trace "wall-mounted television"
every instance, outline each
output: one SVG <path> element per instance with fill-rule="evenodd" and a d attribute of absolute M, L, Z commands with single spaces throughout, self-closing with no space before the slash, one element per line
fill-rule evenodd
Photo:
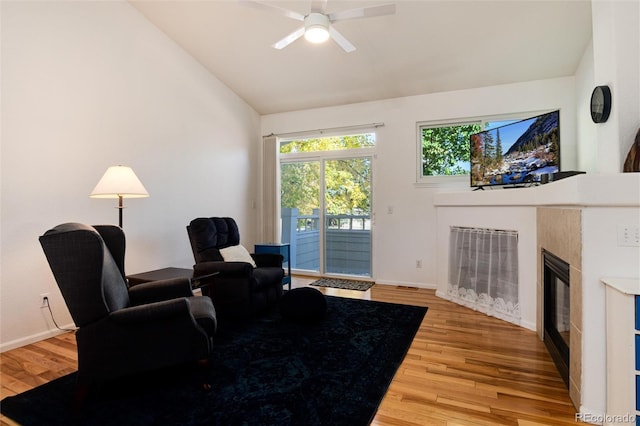
<path fill-rule="evenodd" d="M 470 181 L 471 187 L 481 188 L 486 186 L 507 185 L 521 186 L 541 181 L 541 175 L 555 173 L 560 171 L 560 140 L 559 111 L 554 111 L 470 135 Z"/>

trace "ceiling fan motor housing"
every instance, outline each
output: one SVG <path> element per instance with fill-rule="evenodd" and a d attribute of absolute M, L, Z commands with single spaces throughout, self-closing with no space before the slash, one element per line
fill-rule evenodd
<path fill-rule="evenodd" d="M 312 12 L 304 18 L 305 32 L 305 38 L 309 41 L 315 43 L 321 43 L 325 41 L 329 38 L 329 31 L 330 21 L 327 15 L 316 12 Z"/>

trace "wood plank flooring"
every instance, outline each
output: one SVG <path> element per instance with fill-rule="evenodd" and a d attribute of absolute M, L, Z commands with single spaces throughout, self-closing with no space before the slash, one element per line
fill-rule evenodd
<path fill-rule="evenodd" d="M 455 425 L 516 425 L 523 426 L 576 424 L 575 409 L 570 400 L 566 388 L 543 344 L 533 332 L 473 311 L 435 296 L 436 291 L 398 286 L 377 285 L 367 292 L 320 289 L 327 294 L 430 307 L 405 358 L 382 401 L 372 425 L 376 426 Z M 0 398 L 19 393 L 74 371 L 77 367 L 74 334 L 65 334 L 0 354 Z M 294 276 L 294 287 L 304 286 L 315 279 Z M 15 425 L 10 419 L 0 416 L 0 425 Z"/>

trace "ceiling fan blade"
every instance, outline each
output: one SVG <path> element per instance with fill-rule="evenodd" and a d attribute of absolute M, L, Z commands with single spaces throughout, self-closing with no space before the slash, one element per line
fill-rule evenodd
<path fill-rule="evenodd" d="M 395 14 L 396 8 L 395 4 L 387 4 L 383 5 L 354 9 L 332 13 L 328 15 L 331 23 L 350 19 L 367 18 L 371 17 Z"/>
<path fill-rule="evenodd" d="M 300 21 L 304 21 L 304 15 L 297 12 L 276 6 L 252 0 L 237 0 L 239 4 L 259 10 L 265 11 L 278 14 L 286 17 Z"/>
<path fill-rule="evenodd" d="M 280 50 L 284 48 L 295 41 L 302 36 L 305 32 L 305 28 L 301 27 L 285 37 L 274 44 L 273 45 L 274 48 Z"/>
<path fill-rule="evenodd" d="M 311 7 L 311 12 L 314 13 L 324 13 L 326 9 L 327 1 L 328 0 L 312 0 Z"/>
<path fill-rule="evenodd" d="M 329 27 L 329 33 L 333 40 L 347 53 L 349 53 L 356 50 L 355 46 L 352 44 L 340 33 L 332 26 Z"/>

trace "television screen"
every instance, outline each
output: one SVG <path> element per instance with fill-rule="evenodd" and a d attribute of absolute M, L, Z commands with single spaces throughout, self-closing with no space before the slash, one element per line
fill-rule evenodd
<path fill-rule="evenodd" d="M 559 111 L 555 111 L 477 133 L 470 136 L 470 178 L 472 187 L 479 187 L 499 185 L 520 185 L 540 182 L 542 174 L 559 172 L 560 158 L 560 144 Z"/>

